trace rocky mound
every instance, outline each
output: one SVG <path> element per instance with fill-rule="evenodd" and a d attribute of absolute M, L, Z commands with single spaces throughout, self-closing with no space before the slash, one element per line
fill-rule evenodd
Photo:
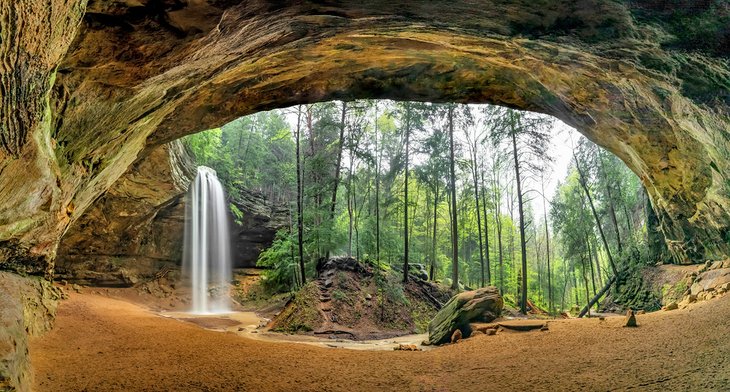
<path fill-rule="evenodd" d="M 425 332 L 429 322 L 450 297 L 450 292 L 445 288 L 413 276 L 405 286 L 401 282 L 401 274 L 396 271 L 388 269 L 379 269 L 372 265 L 361 263 L 350 257 L 335 257 L 318 262 L 318 280 L 308 282 L 293 298 L 283 311 L 273 319 L 269 326 L 272 331 L 305 334 L 360 340 L 386 338 L 408 334 Z"/>

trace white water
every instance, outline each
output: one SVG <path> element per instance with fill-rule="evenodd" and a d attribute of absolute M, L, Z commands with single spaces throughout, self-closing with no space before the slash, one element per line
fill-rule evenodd
<path fill-rule="evenodd" d="M 226 202 L 223 189 L 214 170 L 201 165 L 198 169 L 196 177 L 190 188 L 186 202 L 185 241 L 183 255 L 183 274 L 192 289 L 192 313 L 202 314 L 230 313 L 228 293 L 228 286 L 231 279 L 231 270 L 229 236 Z"/>

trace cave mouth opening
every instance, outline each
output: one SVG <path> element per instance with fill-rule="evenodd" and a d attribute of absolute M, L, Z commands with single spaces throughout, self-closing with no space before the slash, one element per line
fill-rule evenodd
<path fill-rule="evenodd" d="M 545 279 L 548 242 L 556 240 L 550 255 L 566 263 L 560 267 L 576 269 L 571 260 L 579 260 L 590 253 L 590 264 L 579 265 L 599 290 L 616 263 L 646 264 L 654 257 L 649 254 L 646 218 L 651 215 L 642 184 L 621 160 L 579 135 L 577 131 L 551 116 L 484 104 L 463 104 L 381 100 L 327 101 L 263 112 L 236 119 L 219 128 L 187 136 L 183 140 L 198 164 L 211 166 L 218 171 L 230 195 L 231 219 L 239 224 L 246 220 L 240 193 L 245 188 L 244 199 L 253 191 L 271 209 L 288 211 L 278 233 L 253 263 L 236 263 L 238 267 L 263 266 L 270 290 L 287 290 L 301 285 L 301 264 L 297 261 L 298 197 L 301 201 L 305 279 L 317 276 L 316 261 L 332 255 L 348 255 L 369 264 L 378 260 L 402 272 L 406 256 L 411 274 L 438 282 L 451 283 L 450 218 L 449 130 L 453 130 L 458 220 L 457 230 L 469 234 L 459 234 L 459 278 L 467 288 L 493 283 L 516 300 L 521 235 L 527 236 L 525 249 L 531 271 L 539 270 L 538 280 Z M 495 225 L 504 225 L 502 255 L 498 255 Z M 518 162 L 523 211 L 518 208 L 515 158 Z M 531 274 L 528 281 L 545 301 L 545 282 L 535 283 Z M 404 202 L 406 180 L 409 188 L 408 203 Z M 584 220 L 580 227 L 572 226 L 572 220 Z M 297 134 L 299 138 L 299 163 L 297 167 Z M 570 282 L 570 290 L 579 290 L 575 282 Z M 581 234 L 580 240 L 567 240 Z"/>

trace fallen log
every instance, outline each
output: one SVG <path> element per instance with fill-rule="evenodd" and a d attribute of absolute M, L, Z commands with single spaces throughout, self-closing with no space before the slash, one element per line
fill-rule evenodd
<path fill-rule="evenodd" d="M 582 318 L 597 301 L 608 291 L 611 286 L 616 280 L 617 275 L 613 275 L 605 285 L 588 303 L 588 304 L 583 307 L 578 316 L 578 318 Z"/>

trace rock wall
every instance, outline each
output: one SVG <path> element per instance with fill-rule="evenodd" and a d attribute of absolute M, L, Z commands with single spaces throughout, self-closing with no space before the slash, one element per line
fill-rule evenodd
<path fill-rule="evenodd" d="M 0 268 L 52 275 L 60 236 L 141 156 L 181 136 L 223 124 L 236 117 L 266 109 L 329 99 L 380 98 L 490 103 L 553 114 L 621 158 L 641 179 L 655 207 L 667 245 L 677 263 L 730 255 L 729 117 L 730 85 L 727 38 L 728 7 L 722 1 L 669 7 L 649 1 L 565 0 L 538 3 L 522 0 L 482 2 L 478 7 L 469 1 L 388 2 L 252 1 L 152 1 L 20 0 L 0 9 L 3 34 L 14 37 L 0 46 L 0 80 L 3 86 L 0 131 Z M 703 27 L 687 33 L 686 25 Z"/>
<path fill-rule="evenodd" d="M 61 241 L 56 262 L 56 277 L 79 283 L 100 286 L 128 286 L 150 278 L 163 268 L 172 268 L 174 278 L 181 263 L 184 237 L 185 215 L 185 198 L 188 187 L 195 174 L 195 164 L 181 142 L 175 141 L 159 147 L 137 162 L 71 226 Z M 271 244 L 278 229 L 288 226 L 288 210 L 283 207 L 271 207 L 262 194 L 242 189 L 238 194 L 229 195 L 229 200 L 244 214 L 237 224 L 229 212 L 233 263 L 237 267 L 255 267 L 259 253 Z"/>
<path fill-rule="evenodd" d="M 230 221 L 235 222 L 231 226 L 231 241 L 233 262 L 235 267 L 254 267 L 260 253 L 271 245 L 278 230 L 289 227 L 289 209 L 283 205 L 273 205 L 260 193 L 243 189 L 237 194 L 228 196 L 230 200 L 244 215 L 237 223 L 232 215 Z"/>
<path fill-rule="evenodd" d="M 178 265 L 181 259 L 185 216 L 184 195 L 195 173 L 195 164 L 179 140 L 157 148 L 138 162 L 87 210 L 85 214 L 72 225 L 62 239 L 57 258 L 57 278 L 97 285 L 129 285 L 137 283 L 140 279 L 153 275 L 166 265 Z"/>
<path fill-rule="evenodd" d="M 28 339 L 51 329 L 57 306 L 61 293 L 46 280 L 38 277 L 23 277 L 10 273 L 0 271 L 0 391 L 16 391 L 23 392 L 30 391 L 32 383 L 32 374 L 28 349 Z"/>

